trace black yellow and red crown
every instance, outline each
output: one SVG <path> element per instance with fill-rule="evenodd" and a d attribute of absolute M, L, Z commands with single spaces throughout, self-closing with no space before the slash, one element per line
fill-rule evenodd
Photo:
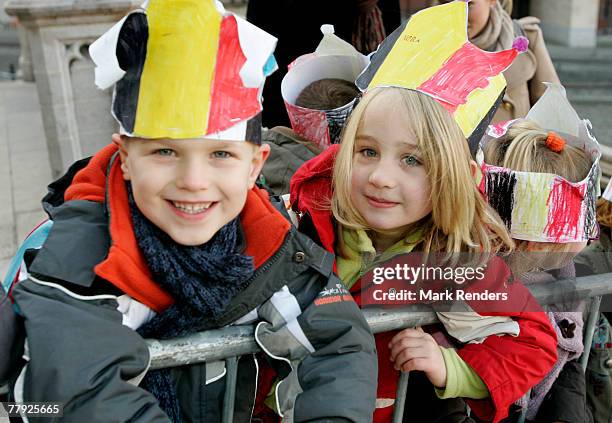
<path fill-rule="evenodd" d="M 262 110 L 261 92 L 266 76 L 277 68 L 272 54 L 276 44 L 276 38 L 233 14 L 225 12 L 220 3 L 213 0 L 149 0 L 142 8 L 130 13 L 90 46 L 90 54 L 96 66 L 96 85 L 103 89 L 115 85 L 112 113 L 120 125 L 122 134 L 145 138 L 215 138 L 257 141 L 261 122 L 257 118 Z"/>
<path fill-rule="evenodd" d="M 426 9 L 417 13 L 386 38 L 371 58 L 371 63 L 355 82 L 362 91 L 378 87 L 399 87 L 419 91 L 432 97 L 450 112 L 474 150 L 492 117 L 504 94 L 506 82 L 502 72 L 509 67 L 516 56 L 527 49 L 528 41 L 523 37 L 517 38 L 511 49 L 497 52 L 485 52 L 469 42 L 467 34 L 468 5 L 466 1 L 455 1 Z"/>

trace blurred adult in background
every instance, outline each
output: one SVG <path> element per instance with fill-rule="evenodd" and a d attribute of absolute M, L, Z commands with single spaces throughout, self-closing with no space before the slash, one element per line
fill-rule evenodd
<path fill-rule="evenodd" d="M 559 79 L 545 44 L 538 18 L 529 16 L 514 21 L 510 16 L 513 4 L 512 0 L 471 0 L 469 3 L 468 36 L 471 42 L 484 50 L 491 51 L 498 51 L 510 48 L 515 38 L 519 36 L 526 36 L 529 41 L 529 47 L 527 51 L 517 57 L 509 69 L 504 72 L 507 83 L 507 87 L 503 102 L 494 116 L 492 123 L 495 123 L 526 116 L 530 108 L 543 94 L 546 88 L 543 82 L 560 83 Z M 433 0 L 432 4 L 446 3 L 450 0 Z"/>
<path fill-rule="evenodd" d="M 314 51 L 321 38 L 320 26 L 324 24 L 334 24 L 336 35 L 355 46 L 360 52 L 367 54 L 375 50 L 384 37 L 400 25 L 400 15 L 399 0 L 249 0 L 246 19 L 278 38 L 278 43 L 274 54 L 278 63 L 279 70 L 267 78 L 263 92 L 265 107 L 263 113 L 263 126 L 270 128 L 276 126 L 291 126 L 281 97 L 280 84 L 287 71 L 287 66 L 300 55 Z"/>

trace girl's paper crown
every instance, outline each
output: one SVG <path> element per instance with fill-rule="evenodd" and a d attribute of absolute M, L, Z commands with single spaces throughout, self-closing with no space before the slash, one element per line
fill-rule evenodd
<path fill-rule="evenodd" d="M 516 56 L 527 48 L 528 40 L 520 36 L 513 44 L 512 49 L 498 52 L 483 51 L 468 41 L 467 29 L 468 6 L 466 1 L 456 1 L 421 10 L 386 38 L 371 58 L 371 63 L 357 79 L 356 84 L 363 91 L 377 87 L 398 87 L 415 90 L 431 96 L 450 112 L 470 144 L 470 149 L 474 152 L 486 128 L 502 99 L 506 85 L 502 72 L 509 67 Z"/>
<path fill-rule="evenodd" d="M 601 148 L 591 132 L 591 123 L 587 120 L 581 120 L 565 96 L 565 90 L 562 85 L 546 83 L 547 89 L 545 93 L 529 112 L 526 119 L 536 123 L 545 130 L 556 132 L 567 144 L 583 149 L 592 159 L 592 167 L 583 181 L 572 183 L 558 175 L 532 172 L 522 172 L 487 164 L 484 160 L 484 156 L 481 151 L 477 159 L 484 175 L 479 188 L 487 198 L 490 205 L 495 208 L 508 227 L 513 238 L 522 240 L 561 243 L 586 241 L 598 237 L 599 231 L 596 219 L 596 201 L 599 194 L 599 185 Z M 510 127 L 522 119 L 518 119 L 489 127 L 486 135 L 481 142 L 483 149 L 490 142 L 494 142 L 505 135 Z"/>
<path fill-rule="evenodd" d="M 145 138 L 215 138 L 233 140 L 248 140 L 260 144 L 261 91 L 266 77 L 277 68 L 272 53 L 276 45 L 276 38 L 231 13 L 226 13 L 221 4 L 212 0 L 150 0 L 139 9 L 127 15 L 89 47 L 90 54 L 96 66 L 95 73 L 96 85 L 103 90 L 115 84 L 112 113 L 119 123 L 121 134 Z"/>
<path fill-rule="evenodd" d="M 293 130 L 305 138 L 315 142 L 323 149 L 340 142 L 340 134 L 347 118 L 356 103 L 355 99 L 332 110 L 318 110 L 297 106 L 295 102 L 302 90 L 313 82 L 327 78 L 335 78 L 353 82 L 368 64 L 368 59 L 348 43 L 333 34 L 333 25 L 324 25 L 320 28 L 324 35 L 315 52 L 300 56 L 290 64 L 288 72 L 283 79 L 281 85 L 281 92 Z"/>

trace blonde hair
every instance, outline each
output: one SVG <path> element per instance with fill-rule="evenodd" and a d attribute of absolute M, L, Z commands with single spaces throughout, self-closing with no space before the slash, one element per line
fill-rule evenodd
<path fill-rule="evenodd" d="M 486 163 L 518 171 L 556 174 L 571 182 L 578 182 L 586 178 L 592 166 L 592 160 L 584 150 L 568 144 L 559 152 L 552 151 L 546 144 L 548 133 L 532 121 L 524 120 L 513 124 L 502 138 L 490 141 L 484 149 Z"/>
<path fill-rule="evenodd" d="M 336 158 L 333 174 L 332 212 L 338 222 L 347 228 L 371 230 L 351 200 L 351 180 L 356 137 L 362 123 L 364 114 L 372 101 L 377 98 L 397 102 L 410 122 L 419 147 L 431 189 L 432 212 L 419 223 L 424 230 L 423 252 L 496 252 L 501 249 L 512 250 L 513 243 L 503 222 L 478 192 L 470 167 L 471 158 L 466 139 L 450 114 L 437 102 L 424 94 L 406 89 L 386 87 L 374 89 L 366 93 L 351 115 L 344 129 L 341 146 Z"/>

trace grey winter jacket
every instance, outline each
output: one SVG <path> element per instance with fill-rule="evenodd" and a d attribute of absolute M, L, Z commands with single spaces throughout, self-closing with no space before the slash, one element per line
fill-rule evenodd
<path fill-rule="evenodd" d="M 296 170 L 305 162 L 319 154 L 321 150 L 318 146 L 295 133 L 289 128 L 278 126 L 271 129 L 267 129 L 262 130 L 262 143 L 270 145 L 270 155 L 266 161 L 261 173 L 266 187 L 276 195 L 288 194 L 291 179 Z"/>
<path fill-rule="evenodd" d="M 80 200 L 63 202 L 63 191 L 73 178 L 70 174 L 51 185 L 45 208 L 54 224 L 41 250 L 28 252 L 24 261 L 28 271 L 14 289 L 14 299 L 25 322 L 27 362 L 15 384 L 15 401 L 60 402 L 64 405 L 62 422 L 164 422 L 169 421 L 151 394 L 137 386 L 148 369 L 150 359 L 147 343 L 134 331 L 153 311 L 94 274 L 93 268 L 105 258 L 111 245 L 106 204 Z M 219 319 L 210 322 L 210 329 L 233 324 L 254 324 L 256 340 L 283 379 L 276 391 L 278 405 L 285 421 L 371 421 L 376 395 L 377 362 L 373 337 L 361 312 L 332 270 L 333 257 L 292 227 L 277 252 L 256 270 L 248 286 L 235 297 Z M 219 422 L 225 383 L 223 362 L 190 365 L 172 369 L 184 422 Z M 256 356 L 244 356 L 239 360 L 238 381 L 234 422 L 249 422 L 253 408 L 259 365 Z M 85 162 L 70 171 L 73 175 Z"/>

